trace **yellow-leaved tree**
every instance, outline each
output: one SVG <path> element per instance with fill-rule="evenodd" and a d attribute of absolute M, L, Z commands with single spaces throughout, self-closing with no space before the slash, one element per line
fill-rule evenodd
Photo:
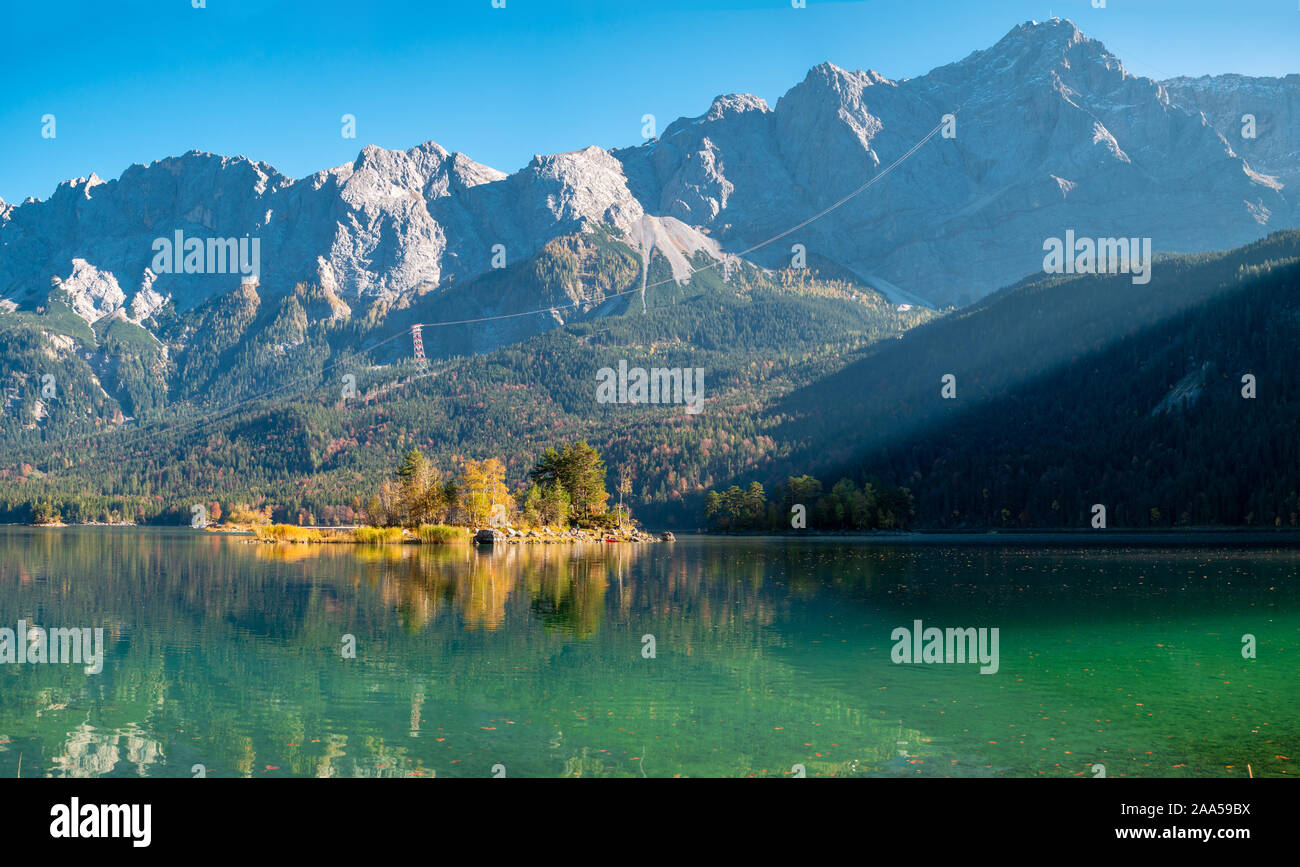
<path fill-rule="evenodd" d="M 489 458 L 483 461 L 467 460 L 462 470 L 458 487 L 461 495 L 461 503 L 469 523 L 473 526 L 487 526 L 495 513 L 509 519 L 515 511 L 515 502 L 505 482 L 505 466 L 498 458 Z"/>

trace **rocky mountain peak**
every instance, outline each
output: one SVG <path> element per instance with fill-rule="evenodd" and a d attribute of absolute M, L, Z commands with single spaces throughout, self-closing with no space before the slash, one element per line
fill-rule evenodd
<path fill-rule="evenodd" d="M 1022 79 L 1054 75 L 1060 70 L 1093 64 L 1122 72 L 1120 61 L 1099 41 L 1088 37 L 1069 19 L 1054 18 L 1044 22 L 1030 21 L 1017 26 L 990 48 L 974 52 L 963 60 L 939 70 L 954 69 L 970 74 L 989 76 L 1011 73 Z"/>
<path fill-rule="evenodd" d="M 1010 58 L 1022 58 L 1035 59 L 1040 57 L 1050 62 L 1076 51 L 1095 56 L 1110 55 L 1103 43 L 1087 36 L 1069 19 L 1053 18 L 1042 22 L 1031 20 L 1012 28 L 1004 37 L 983 53 Z"/>
<path fill-rule="evenodd" d="M 477 162 L 461 153 L 457 152 L 452 155 L 452 162 L 450 170 L 451 177 L 463 187 L 468 188 L 505 179 L 508 175 L 504 172 Z"/>
<path fill-rule="evenodd" d="M 705 122 L 709 122 L 740 115 L 750 112 L 758 112 L 762 114 L 768 114 L 772 111 L 765 100 L 760 97 L 750 94 L 729 94 L 716 96 L 709 110 L 701 119 Z"/>
<path fill-rule="evenodd" d="M 530 166 L 533 176 L 533 184 L 539 191 L 546 190 L 545 201 L 546 210 L 559 222 L 593 220 L 608 223 L 627 231 L 639 220 L 643 212 L 640 205 L 628 189 L 621 162 L 602 147 L 591 146 L 581 150 L 548 156 L 538 156 Z"/>
<path fill-rule="evenodd" d="M 169 157 L 156 161 L 148 166 L 133 166 L 124 173 L 122 180 L 126 181 L 129 176 L 146 183 L 155 184 L 159 182 L 159 173 L 171 175 L 181 185 L 210 187 L 214 189 L 246 184 L 257 196 L 293 185 L 294 180 L 282 174 L 268 163 L 251 160 L 242 155 L 229 157 L 195 149 L 178 156 Z"/>
<path fill-rule="evenodd" d="M 810 69 L 801 85 L 796 86 L 795 90 L 805 86 L 828 88 L 839 93 L 854 93 L 860 95 L 863 89 L 878 85 L 895 86 L 895 82 L 875 70 L 860 71 L 849 71 L 830 62 L 824 62 Z"/>
<path fill-rule="evenodd" d="M 1041 21 L 1032 19 L 1016 26 L 1004 37 L 1004 41 L 1017 34 L 1027 40 L 1049 41 L 1059 43 L 1074 44 L 1087 39 L 1074 22 L 1067 18 L 1054 17 Z"/>
<path fill-rule="evenodd" d="M 876 161 L 872 146 L 873 139 L 883 128 L 883 123 L 868 103 L 875 103 L 875 91 L 880 88 L 882 100 L 888 102 L 898 89 L 895 83 L 877 73 L 850 72 L 828 62 L 814 67 L 801 82 L 780 98 L 777 105 L 776 122 L 782 150 L 795 161 L 794 176 L 801 181 L 822 182 L 839 169 L 827 163 L 847 161 L 854 171 L 862 171 L 864 158 L 869 164 Z"/>
<path fill-rule="evenodd" d="M 445 169 L 450 159 L 450 153 L 433 142 L 428 143 L 406 150 L 390 150 L 371 144 L 364 147 L 352 165 L 346 184 L 355 189 L 368 188 L 378 195 L 402 195 L 424 190 L 436 177 L 445 176 Z"/>
<path fill-rule="evenodd" d="M 1229 74 L 1220 76 L 1182 77 L 1161 82 L 1172 102 L 1186 111 L 1201 114 L 1207 121 L 1253 169 L 1278 178 L 1287 189 L 1288 197 L 1294 199 L 1293 190 L 1300 185 L 1300 75 L 1292 74 L 1282 77 L 1256 77 Z"/>

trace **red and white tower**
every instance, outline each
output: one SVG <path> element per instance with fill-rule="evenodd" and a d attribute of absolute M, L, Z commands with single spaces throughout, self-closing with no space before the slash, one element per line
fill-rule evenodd
<path fill-rule="evenodd" d="M 422 341 L 422 326 L 418 324 L 412 325 L 412 333 L 414 349 L 414 358 L 416 362 L 422 366 L 427 364 Z"/>

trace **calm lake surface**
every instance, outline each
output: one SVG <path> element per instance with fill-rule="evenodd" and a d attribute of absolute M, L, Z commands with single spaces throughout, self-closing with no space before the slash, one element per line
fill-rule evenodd
<path fill-rule="evenodd" d="M 192 531 L 0 528 L 0 626 L 103 627 L 104 671 L 89 676 L 80 665 L 0 664 L 0 777 L 66 776 L 192 776 L 201 764 L 209 777 L 358 776 L 486 777 L 529 776 L 783 776 L 802 764 L 807 776 L 1093 776 L 1099 762 L 1108 776 L 1246 776 L 1295 775 L 1300 753 L 1300 551 L 1262 547 L 1105 547 L 1031 544 L 909 544 L 833 539 L 684 538 L 672 544 L 508 547 L 493 551 L 423 547 L 272 546 Z M 978 664 L 899 665 L 891 662 L 892 631 L 920 619 L 926 627 L 999 628 L 1000 670 L 981 676 Z M 1257 659 L 1242 658 L 1245 634 L 1255 636 Z M 356 658 L 343 658 L 346 635 L 355 636 Z M 643 656 L 644 636 L 654 636 L 654 658 Z"/>

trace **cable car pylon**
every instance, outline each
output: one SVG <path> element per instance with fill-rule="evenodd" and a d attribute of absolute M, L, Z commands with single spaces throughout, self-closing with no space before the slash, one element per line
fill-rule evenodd
<path fill-rule="evenodd" d="M 412 325 L 412 335 L 414 350 L 414 359 L 420 367 L 426 367 L 428 363 L 424 351 L 422 339 L 422 327 L 419 323 Z"/>

